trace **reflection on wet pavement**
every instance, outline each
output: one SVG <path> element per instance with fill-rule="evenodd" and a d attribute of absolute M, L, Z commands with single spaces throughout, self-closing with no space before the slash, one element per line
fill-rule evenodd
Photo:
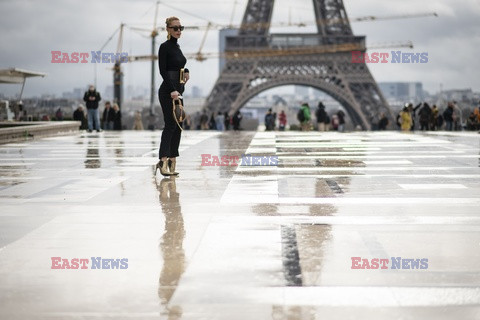
<path fill-rule="evenodd" d="M 319 133 L 283 132 L 183 132 L 178 164 L 179 178 L 153 176 L 161 133 L 125 131 L 42 139 L 38 141 L 0 146 L 0 306 L 5 319 L 269 319 L 477 319 L 480 312 L 480 232 L 479 135 L 466 133 L 401 134 L 394 132 Z M 51 257 L 80 258 L 128 259 L 128 269 L 51 269 Z M 202 166 L 202 153 L 217 156 L 278 156 L 279 165 Z M 427 268 L 415 268 L 415 260 L 428 259 Z M 375 268 L 375 259 L 388 261 L 388 268 Z M 352 258 L 360 258 L 362 268 L 353 268 Z M 394 259 L 399 259 L 401 268 L 392 268 Z"/>
<path fill-rule="evenodd" d="M 94 142 L 89 141 L 88 143 L 87 156 L 86 154 L 85 167 L 87 169 L 96 169 L 101 167 L 101 163 L 99 155 L 99 150 L 98 146 L 94 146 Z"/>
<path fill-rule="evenodd" d="M 165 308 L 168 319 L 172 319 L 181 318 L 181 307 L 174 307 L 170 308 L 168 304 L 185 269 L 185 253 L 183 247 L 183 243 L 185 236 L 184 221 L 182 215 L 180 201 L 180 196 L 176 189 L 176 177 L 161 179 L 159 183 L 156 181 L 160 204 L 165 218 L 165 226 L 160 245 L 161 254 L 163 259 L 163 266 L 160 274 L 158 294 L 162 305 Z"/>

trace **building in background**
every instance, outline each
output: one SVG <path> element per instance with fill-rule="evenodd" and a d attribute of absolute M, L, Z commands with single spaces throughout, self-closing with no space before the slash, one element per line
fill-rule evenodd
<path fill-rule="evenodd" d="M 479 96 L 475 94 L 472 89 L 452 89 L 450 90 L 445 90 L 440 93 L 443 99 L 450 101 L 471 102 L 477 99 L 474 98 Z"/>
<path fill-rule="evenodd" d="M 87 89 L 88 88 L 75 88 L 70 92 L 63 92 L 62 94 L 62 98 L 69 99 L 83 99 L 84 94 Z"/>
<path fill-rule="evenodd" d="M 420 82 L 378 82 L 379 86 L 385 97 L 389 102 L 403 104 L 407 102 L 412 102 L 412 103 L 424 101 L 426 97 L 426 94 L 423 89 L 423 84 Z"/>

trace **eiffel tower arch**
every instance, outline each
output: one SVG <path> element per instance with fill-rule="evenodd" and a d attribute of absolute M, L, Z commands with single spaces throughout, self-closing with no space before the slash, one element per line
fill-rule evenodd
<path fill-rule="evenodd" d="M 366 130 L 371 129 L 373 119 L 377 119 L 379 114 L 383 112 L 393 121 L 393 114 L 365 63 L 352 63 L 352 51 L 366 52 L 365 36 L 354 36 L 342 0 L 312 0 L 317 24 L 317 33 L 269 34 L 269 28 L 275 0 L 249 0 L 238 35 L 226 38 L 226 63 L 207 100 L 205 106 L 207 110 L 233 113 L 247 103 L 251 98 L 268 89 L 285 85 L 304 85 L 316 88 L 328 94 L 338 101 L 346 110 L 355 126 L 359 125 Z"/>

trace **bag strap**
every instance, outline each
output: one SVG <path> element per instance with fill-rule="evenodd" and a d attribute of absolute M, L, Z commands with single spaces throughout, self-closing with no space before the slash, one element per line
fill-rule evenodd
<path fill-rule="evenodd" d="M 178 101 L 179 103 L 180 110 L 183 111 L 183 105 L 181 99 L 177 98 L 178 99 L 172 99 L 172 107 L 173 116 L 177 124 L 181 131 L 183 131 L 183 129 L 179 122 L 179 120 L 177 118 L 175 110 L 176 106 L 175 101 Z"/>

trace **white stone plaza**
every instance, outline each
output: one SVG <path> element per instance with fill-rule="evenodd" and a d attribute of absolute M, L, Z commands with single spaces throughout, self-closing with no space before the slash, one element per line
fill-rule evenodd
<path fill-rule="evenodd" d="M 286 320 L 307 319 L 480 319 L 480 134 L 434 132 L 404 134 L 397 132 L 242 132 L 184 131 L 177 166 L 179 177 L 163 178 L 155 169 L 161 132 L 108 132 L 88 133 L 0 145 L 0 319 L 259 319 Z M 238 160 L 238 165 L 222 166 L 221 157 Z M 251 162 L 247 164 L 244 155 L 249 155 Z M 218 157 L 220 162 L 204 160 Z"/>

